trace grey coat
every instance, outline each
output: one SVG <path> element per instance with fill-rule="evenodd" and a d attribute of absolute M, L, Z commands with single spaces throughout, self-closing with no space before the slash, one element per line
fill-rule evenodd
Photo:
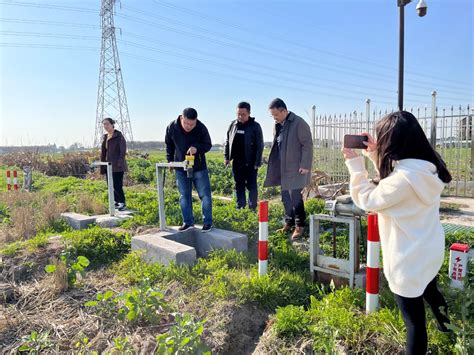
<path fill-rule="evenodd" d="M 311 179 L 311 172 L 313 157 L 313 145 L 311 131 L 309 126 L 304 119 L 290 112 L 282 129 L 281 135 L 280 156 L 278 156 L 278 149 L 275 135 L 276 129 L 274 127 L 274 138 L 268 162 L 267 175 L 263 186 L 277 186 L 281 185 L 282 190 L 302 189 L 310 183 Z M 299 173 L 299 168 L 308 169 L 309 173 L 303 175 Z M 281 159 L 281 164 L 277 164 L 280 157 Z M 278 166 L 280 166 L 280 170 L 278 172 Z"/>

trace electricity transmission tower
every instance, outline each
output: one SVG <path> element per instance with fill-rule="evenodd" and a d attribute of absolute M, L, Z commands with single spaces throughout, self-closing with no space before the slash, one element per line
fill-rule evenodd
<path fill-rule="evenodd" d="M 120 130 L 128 142 L 133 142 L 133 138 L 126 97 L 115 34 L 114 17 L 114 7 L 116 0 L 102 0 L 100 16 L 101 20 L 102 35 L 99 80 L 97 100 L 96 121 L 94 144 L 96 147 L 100 145 L 103 133 L 102 119 L 109 117 L 116 121 L 116 128 Z"/>

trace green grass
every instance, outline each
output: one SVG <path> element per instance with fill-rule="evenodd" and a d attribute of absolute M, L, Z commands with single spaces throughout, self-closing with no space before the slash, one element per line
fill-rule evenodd
<path fill-rule="evenodd" d="M 6 245 L 0 249 L 0 255 L 10 256 L 14 255 L 23 250 L 29 253 L 32 253 L 36 251 L 40 248 L 45 247 L 48 242 L 48 238 L 55 233 L 45 233 L 43 232 L 30 239 L 22 241 L 17 241 L 10 243 Z"/>
<path fill-rule="evenodd" d="M 61 231 L 67 244 L 75 254 L 87 257 L 94 268 L 107 267 L 127 285 L 136 286 L 146 279 L 155 287 L 163 290 L 172 283 L 177 282 L 192 295 L 211 295 L 216 300 L 232 300 L 240 304 L 251 304 L 275 313 L 272 328 L 275 337 L 290 344 L 301 337 L 312 340 L 314 349 L 317 353 L 334 351 L 336 344 L 355 353 L 373 353 L 375 348 L 390 352 L 402 351 L 405 340 L 405 330 L 399 311 L 389 290 L 381 289 L 381 310 L 366 317 L 364 310 L 364 291 L 359 289 L 352 290 L 347 288 L 336 290 L 312 282 L 309 277 L 309 254 L 296 248 L 288 241 L 288 236 L 274 231 L 282 225 L 283 209 L 279 201 L 270 203 L 269 240 L 269 273 L 264 277 L 258 277 L 256 251 L 258 227 L 258 215 L 248 209 L 236 210 L 235 203 L 214 199 L 214 219 L 217 227 L 241 232 L 249 235 L 249 253 L 238 253 L 234 251 L 215 251 L 208 259 L 199 259 L 194 267 L 145 263 L 136 252 L 130 252 L 130 235 L 126 233 L 116 233 L 96 227 L 81 231 L 65 231 L 62 225 L 52 226 L 49 232 L 40 233 L 29 240 L 15 242 L 4 246 L 0 251 L 2 255 L 13 255 L 22 250 L 33 252 L 46 245 L 48 238 L 53 231 Z M 474 312 L 469 304 L 468 293 L 450 291 L 447 273 L 449 253 L 447 253 L 438 279 L 449 304 L 454 326 L 458 327 L 456 335 L 447 336 L 438 332 L 431 314 L 427 311 L 430 349 L 433 353 L 453 353 L 457 345 L 461 350 L 469 347 L 467 339 L 472 338 Z M 125 188 L 129 208 L 138 212 L 133 218 L 123 223 L 122 228 L 133 228 L 143 225 L 158 225 L 157 201 L 153 178 L 154 162 L 164 160 L 164 152 L 153 152 L 151 156 L 151 163 L 143 159 L 132 159 L 130 175 L 137 184 Z M 51 194 L 67 202 L 74 209 L 80 194 L 105 204 L 107 198 L 105 182 L 82 179 L 49 177 L 35 173 L 35 194 Z M 223 169 L 221 152 L 212 152 L 208 157 L 215 194 L 231 195 L 233 191 L 233 180 L 229 169 Z M 181 212 L 173 175 L 167 174 L 166 201 L 167 224 L 176 225 L 181 224 Z M 446 235 L 446 249 L 455 241 L 474 245 L 474 231 Z M 348 248 L 347 230 L 338 230 L 338 256 L 347 256 Z M 315 199 L 305 202 L 308 215 L 323 212 L 324 202 Z M 331 254 L 331 234 L 327 233 L 322 236 L 324 253 Z M 0 223 L 7 223 L 11 212 L 0 202 Z M 196 200 L 193 206 L 197 224 L 202 221 L 200 205 Z M 276 190 L 265 191 L 264 198 L 275 197 Z M 266 169 L 260 169 L 259 178 L 260 187 Z M 365 255 L 365 243 L 361 241 L 361 255 Z M 366 234 L 366 224 L 362 223 L 362 235 Z M 474 274 L 471 267 L 470 278 Z"/>

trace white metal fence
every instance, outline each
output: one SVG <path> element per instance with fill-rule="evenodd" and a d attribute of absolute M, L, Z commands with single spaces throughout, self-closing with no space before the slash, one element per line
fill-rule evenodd
<path fill-rule="evenodd" d="M 471 105 L 445 108 L 436 107 L 436 93 L 433 93 L 432 107 L 416 108 L 410 108 L 406 109 L 414 114 L 418 119 L 427 137 L 444 159 L 453 177 L 453 181 L 448 185 L 444 192 L 445 196 L 474 197 L 474 150 L 472 138 L 472 133 L 474 114 L 474 110 Z M 325 172 L 329 177 L 322 181 L 323 184 L 335 184 L 348 181 L 348 174 L 341 151 L 344 134 L 357 134 L 363 132 L 368 132 L 373 135 L 376 121 L 394 110 L 376 111 L 370 109 L 370 100 L 366 100 L 366 112 L 354 112 L 343 114 L 316 115 L 315 105 L 313 106 L 312 129 L 315 150 L 314 155 L 314 169 Z M 369 172 L 373 174 L 373 168 L 369 165 Z"/>

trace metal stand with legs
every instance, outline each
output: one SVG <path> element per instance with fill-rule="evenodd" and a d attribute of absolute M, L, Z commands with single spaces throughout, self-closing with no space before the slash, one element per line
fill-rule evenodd
<path fill-rule="evenodd" d="M 107 175 L 108 191 L 109 213 L 110 216 L 115 216 L 115 206 L 114 193 L 112 169 L 112 164 L 108 162 L 94 162 L 90 165 L 94 167 L 101 166 L 106 166 L 107 168 Z"/>
<path fill-rule="evenodd" d="M 156 163 L 157 188 L 158 200 L 158 210 L 159 218 L 160 230 L 166 230 L 167 226 L 166 225 L 166 218 L 164 204 L 164 179 L 165 169 L 174 168 L 183 168 L 186 172 L 192 165 L 186 160 L 182 162 L 158 163 Z"/>

